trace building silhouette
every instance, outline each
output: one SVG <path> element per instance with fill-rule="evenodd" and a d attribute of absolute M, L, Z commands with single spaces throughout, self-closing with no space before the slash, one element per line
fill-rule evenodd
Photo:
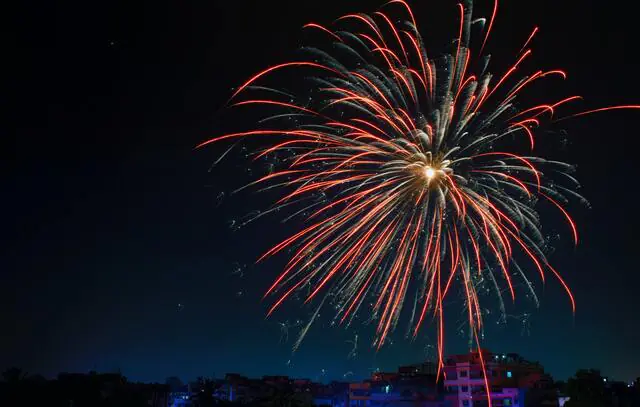
<path fill-rule="evenodd" d="M 445 398 L 452 407 L 477 407 L 488 406 L 489 397 L 494 407 L 522 407 L 527 396 L 540 397 L 553 392 L 553 379 L 545 373 L 543 368 L 538 362 L 530 362 L 516 354 L 496 354 L 483 349 L 466 354 L 449 356 L 444 363 L 444 376 Z M 489 393 L 486 392 L 488 383 Z M 482 362 L 484 360 L 484 371 Z"/>

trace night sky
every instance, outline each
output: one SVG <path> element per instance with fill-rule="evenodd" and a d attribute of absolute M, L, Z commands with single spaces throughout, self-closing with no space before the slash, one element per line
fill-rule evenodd
<path fill-rule="evenodd" d="M 200 0 L 188 2 L 25 2 L 10 13 L 11 29 L 5 37 L 4 65 L 10 68 L 3 99 L 8 147 L 2 148 L 2 195 L 0 311 L 0 368 L 13 365 L 50 377 L 59 371 L 120 370 L 132 380 L 161 381 L 172 374 L 186 379 L 235 371 L 249 375 L 284 374 L 320 379 L 339 379 L 349 372 L 361 378 L 375 368 L 392 369 L 403 363 L 419 362 L 433 354 L 434 331 L 429 329 L 414 343 L 403 340 L 400 329 L 393 344 L 376 353 L 361 336 L 357 359 L 347 359 L 355 331 L 316 325 L 294 358 L 289 352 L 297 330 L 292 328 L 287 342 L 278 323 L 309 314 L 293 302 L 267 321 L 261 294 L 283 265 L 283 257 L 254 266 L 255 259 L 296 225 L 283 227 L 276 216 L 235 232 L 229 224 L 251 210 L 265 208 L 271 201 L 251 192 L 228 198 L 228 192 L 250 179 L 245 162 L 235 155 L 209 172 L 221 149 L 192 150 L 197 143 L 223 132 L 247 128 L 223 108 L 233 88 L 266 66 L 290 59 L 302 42 L 301 25 L 311 21 L 324 23 L 349 12 L 373 11 L 381 2 L 359 0 L 311 1 Z M 578 304 L 575 318 L 560 285 L 551 278 L 539 291 L 543 303 L 538 311 L 524 303 L 509 310 L 512 315 L 534 312 L 528 321 L 512 317 L 506 326 L 490 326 L 485 346 L 495 351 L 516 352 L 541 363 L 557 378 L 564 379 L 581 367 L 600 367 L 605 374 L 624 381 L 640 375 L 639 269 L 637 264 L 638 188 L 639 111 L 616 111 L 561 123 L 568 133 L 566 146 L 550 154 L 575 164 L 592 208 L 571 206 L 582 237 L 577 250 L 569 244 L 570 232 L 558 217 L 550 216 L 545 231 L 564 235 L 551 259 L 572 287 Z M 640 102 L 637 13 L 621 2 L 578 0 L 524 2 L 503 0 L 487 51 L 496 55 L 490 69 L 497 74 L 511 67 L 513 57 L 535 25 L 541 27 L 527 70 L 565 68 L 570 79 L 546 84 L 537 92 L 552 99 L 581 93 L 584 108 Z M 454 0 L 412 1 L 423 35 L 435 35 L 444 51 L 447 39 L 455 35 L 456 10 Z M 459 303 L 450 312 L 454 322 L 448 336 L 446 352 L 465 352 L 466 339 L 455 333 L 455 318 L 460 314 Z M 492 1 L 476 0 L 476 9 L 489 15 Z"/>

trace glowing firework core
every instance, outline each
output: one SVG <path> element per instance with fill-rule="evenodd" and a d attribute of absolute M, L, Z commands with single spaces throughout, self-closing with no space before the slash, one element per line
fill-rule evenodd
<path fill-rule="evenodd" d="M 424 168 L 424 173 L 427 178 L 428 181 L 431 181 L 436 175 L 436 171 L 431 167 L 427 166 L 425 167 Z"/>
<path fill-rule="evenodd" d="M 453 173 L 452 169 L 448 167 L 450 160 L 441 160 L 437 159 L 433 160 L 428 153 L 428 158 L 415 163 L 419 169 L 416 175 L 425 181 L 426 181 L 426 185 L 436 185 L 443 181 L 443 177 Z"/>

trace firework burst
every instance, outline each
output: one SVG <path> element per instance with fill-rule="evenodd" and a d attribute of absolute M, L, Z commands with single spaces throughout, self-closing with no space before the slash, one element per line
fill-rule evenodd
<path fill-rule="evenodd" d="M 330 28 L 312 22 L 304 27 L 327 37 L 327 48 L 303 47 L 305 58 L 271 67 L 250 78 L 233 93 L 233 101 L 250 92 L 261 96 L 234 101 L 234 106 L 269 106 L 279 111 L 261 120 L 259 129 L 219 136 L 202 143 L 199 147 L 218 142 L 258 139 L 268 140 L 268 146 L 255 151 L 255 159 L 277 156 L 286 167 L 272 172 L 247 186 L 282 187 L 285 193 L 272 207 L 258 216 L 286 208 L 307 222 L 298 232 L 269 249 L 259 260 L 284 252 L 290 253 L 289 263 L 264 294 L 275 297 L 269 315 L 295 293 L 320 304 L 294 346 L 298 346 L 324 304 L 332 303 L 336 324 L 351 324 L 359 313 L 369 315 L 376 324 L 375 347 L 382 347 L 401 320 L 401 311 L 405 308 L 411 337 L 428 321 L 435 320 L 440 367 L 443 358 L 445 297 L 461 292 L 470 336 L 477 346 L 484 322 L 480 299 L 488 285 L 505 315 L 504 301 L 516 299 L 516 286 L 524 286 L 538 302 L 527 269 L 544 279 L 548 273 L 561 283 L 575 311 L 574 295 L 546 258 L 547 246 L 537 209 L 538 201 L 547 201 L 565 218 L 574 243 L 578 242 L 577 228 L 564 206 L 572 199 L 583 201 L 571 165 L 533 155 L 536 137 L 543 122 L 550 122 L 561 107 L 582 98 L 573 96 L 541 104 L 529 104 L 521 97 L 536 81 L 566 79 L 566 74 L 559 69 L 519 75 L 532 52 L 528 47 L 539 28 L 522 37 L 524 45 L 505 74 L 495 77 L 487 71 L 489 57 L 482 55 L 496 17 L 497 1 L 490 19 L 472 19 L 472 0 L 458 4 L 459 19 L 451 53 L 433 60 L 427 51 L 409 4 L 402 0 L 392 0 L 375 13 L 343 15 Z M 290 92 L 261 84 L 274 74 L 306 71 L 304 92 Z M 523 139 L 530 153 L 520 153 Z M 638 106 L 614 106 L 596 111 Z M 472 42 L 481 50 L 472 52 Z"/>

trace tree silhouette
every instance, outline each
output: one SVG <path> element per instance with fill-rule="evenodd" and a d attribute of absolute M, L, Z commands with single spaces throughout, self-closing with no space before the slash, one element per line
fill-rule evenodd
<path fill-rule="evenodd" d="M 275 388 L 274 391 L 268 399 L 264 400 L 259 404 L 269 407 L 311 407 L 311 400 L 306 400 L 303 393 L 297 393 L 287 386 L 283 388 Z"/>
<path fill-rule="evenodd" d="M 564 407 L 603 407 L 608 405 L 606 394 L 605 381 L 599 370 L 591 369 L 581 369 L 576 372 L 575 376 L 570 378 L 567 382 L 566 389 L 567 395 L 571 398 Z"/>
<path fill-rule="evenodd" d="M 22 371 L 23 370 L 17 367 L 11 367 L 3 372 L 3 378 L 5 382 L 10 383 L 16 383 L 22 381 L 27 377 L 27 373 Z"/>
<path fill-rule="evenodd" d="M 181 379 L 175 376 L 173 376 L 166 378 L 165 383 L 165 384 L 169 386 L 171 391 L 176 391 L 182 387 L 184 386 L 184 384 L 181 380 Z"/>

